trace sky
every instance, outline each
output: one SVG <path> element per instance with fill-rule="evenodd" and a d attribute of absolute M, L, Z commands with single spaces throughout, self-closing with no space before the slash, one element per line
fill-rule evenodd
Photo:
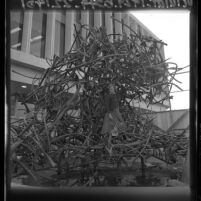
<path fill-rule="evenodd" d="M 168 45 L 164 47 L 166 59 L 171 58 L 172 59 L 168 60 L 178 64 L 178 67 L 184 67 L 190 64 L 189 56 L 190 57 L 189 45 L 190 41 L 189 31 L 190 23 L 189 25 L 190 19 L 189 11 L 163 11 L 158 11 L 132 11 L 131 13 L 137 18 L 148 28 L 161 40 L 168 44 Z M 170 94 L 174 97 L 171 101 L 171 110 L 184 109 L 189 109 L 189 91 L 180 92 L 172 93 Z M 181 74 L 174 77 L 182 83 L 174 82 L 184 90 L 189 90 L 189 73 L 184 73 L 186 74 Z M 190 70 L 190 67 L 188 67 L 180 72 L 186 72 Z M 171 92 L 179 91 L 179 89 L 173 87 Z"/>

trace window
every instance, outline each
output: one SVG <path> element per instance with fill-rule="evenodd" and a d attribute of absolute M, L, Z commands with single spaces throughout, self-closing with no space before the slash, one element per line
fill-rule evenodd
<path fill-rule="evenodd" d="M 66 11 L 65 10 L 61 10 L 54 13 L 56 13 L 56 20 L 58 20 L 60 22 L 65 23 Z"/>
<path fill-rule="evenodd" d="M 94 27 L 94 11 L 89 11 L 89 25 L 92 27 Z"/>
<path fill-rule="evenodd" d="M 116 39 L 116 35 L 115 34 L 116 34 L 115 29 L 115 21 L 116 20 L 112 19 L 113 33 L 114 35 L 113 36 L 114 41 Z M 115 18 L 115 15 L 113 11 L 112 13 L 112 17 Z"/>
<path fill-rule="evenodd" d="M 65 52 L 65 24 L 62 23 L 56 20 L 55 29 L 55 54 L 58 56 L 63 56 Z"/>
<path fill-rule="evenodd" d="M 32 25 L 30 45 L 30 53 L 38 57 L 44 58 L 45 56 L 45 45 L 46 27 L 47 16 L 45 13 L 41 12 L 34 12 L 33 15 Z"/>
<path fill-rule="evenodd" d="M 24 83 L 22 79 L 22 82 L 15 81 L 11 80 L 10 85 L 10 114 L 14 119 L 19 118 L 26 117 L 24 116 L 27 111 L 25 105 L 20 104 L 24 101 L 24 100 L 27 95 L 31 90 L 31 87 L 34 87 L 30 84 Z M 33 109 L 34 105 L 33 106 L 34 100 L 34 98 L 32 98 L 27 102 L 26 103 L 27 105 L 29 110 L 31 111 Z"/>
<path fill-rule="evenodd" d="M 102 11 L 102 24 L 104 28 L 105 26 L 105 11 Z"/>
<path fill-rule="evenodd" d="M 23 13 L 18 11 L 18 12 L 13 11 L 12 13 L 11 11 L 10 17 L 11 23 L 10 21 L 11 31 L 10 29 L 11 38 L 10 36 L 11 42 L 10 40 L 11 44 L 11 47 L 12 49 L 21 50 L 22 34 L 23 24 L 22 26 L 23 22 Z"/>

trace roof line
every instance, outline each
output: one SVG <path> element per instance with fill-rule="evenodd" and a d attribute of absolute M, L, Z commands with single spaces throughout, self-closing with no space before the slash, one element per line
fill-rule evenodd
<path fill-rule="evenodd" d="M 152 36 L 153 34 L 154 38 L 156 38 L 158 40 L 162 40 L 157 36 L 146 26 L 142 23 L 139 19 L 129 12 L 128 15 L 132 18 L 137 21 L 138 24 L 139 22 L 139 26 L 140 25 L 147 31 L 151 33 Z"/>

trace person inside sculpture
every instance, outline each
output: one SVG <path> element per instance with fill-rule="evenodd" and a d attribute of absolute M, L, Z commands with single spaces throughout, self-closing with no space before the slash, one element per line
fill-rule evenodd
<path fill-rule="evenodd" d="M 119 135 L 119 133 L 124 132 L 125 128 L 125 123 L 119 110 L 119 103 L 118 96 L 117 96 L 114 83 L 110 83 L 108 87 L 108 90 L 109 94 L 107 94 L 105 100 L 107 111 L 104 118 L 103 125 L 101 133 L 109 135 L 108 142 L 108 147 L 110 150 L 111 146 L 111 140 L 112 136 L 115 137 Z"/>

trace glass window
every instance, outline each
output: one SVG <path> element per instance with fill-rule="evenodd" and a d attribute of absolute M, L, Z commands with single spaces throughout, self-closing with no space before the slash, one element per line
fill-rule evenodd
<path fill-rule="evenodd" d="M 11 35 L 10 40 L 11 44 L 11 48 L 19 50 L 21 50 L 22 35 L 23 21 L 23 13 L 18 11 L 19 12 L 15 11 L 12 11 L 10 14 L 10 27 L 11 25 L 10 30 L 11 28 L 10 33 Z"/>
<path fill-rule="evenodd" d="M 60 16 L 61 14 L 62 22 L 65 22 L 66 12 L 66 10 L 59 10 Z"/>
<path fill-rule="evenodd" d="M 65 52 L 65 25 L 62 23 L 56 20 L 55 29 L 55 54 L 58 56 L 63 56 Z"/>
<path fill-rule="evenodd" d="M 33 13 L 32 28 L 31 34 L 30 47 L 30 53 L 38 57 L 44 58 L 45 56 L 45 45 L 46 27 L 47 16 L 45 13 L 41 12 L 35 12 Z"/>
<path fill-rule="evenodd" d="M 92 27 L 94 27 L 94 11 L 89 11 L 89 25 Z"/>
<path fill-rule="evenodd" d="M 102 11 L 102 26 L 105 27 L 105 11 Z"/>
<path fill-rule="evenodd" d="M 55 12 L 56 14 L 56 20 L 61 21 L 59 22 L 65 23 L 66 11 L 67 10 L 60 10 Z"/>
<path fill-rule="evenodd" d="M 113 32 L 114 36 L 113 34 L 114 41 L 116 39 L 116 35 L 114 34 L 116 34 L 115 27 L 115 20 L 113 18 L 112 20 Z M 112 17 L 115 18 L 115 15 L 113 11 L 112 13 Z"/>
<path fill-rule="evenodd" d="M 76 31 L 78 32 L 80 28 L 80 25 L 79 25 L 81 22 L 81 11 L 79 10 L 77 11 L 76 12 Z M 80 44 L 80 43 L 79 39 L 76 39 L 76 45 L 75 43 L 76 48 L 79 48 Z"/>

